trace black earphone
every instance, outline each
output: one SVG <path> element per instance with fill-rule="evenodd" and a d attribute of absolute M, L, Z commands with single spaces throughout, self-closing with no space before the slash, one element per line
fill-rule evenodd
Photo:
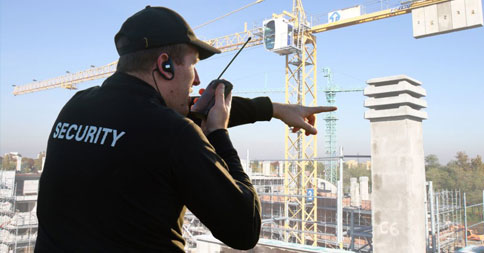
<path fill-rule="evenodd" d="M 157 66 L 159 74 L 166 80 L 171 80 L 174 78 L 175 74 L 174 70 L 174 66 L 170 57 L 165 61 L 162 62 L 162 60 L 161 55 L 160 55 L 157 60 Z M 172 74 L 171 78 L 168 78 L 161 70 Z"/>

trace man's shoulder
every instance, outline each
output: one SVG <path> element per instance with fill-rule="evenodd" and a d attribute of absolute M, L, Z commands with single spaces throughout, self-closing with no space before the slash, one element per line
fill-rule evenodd
<path fill-rule="evenodd" d="M 187 127 L 193 128 L 198 126 L 190 119 L 165 106 L 159 106 L 158 108 L 154 108 L 150 111 L 150 115 L 146 117 L 155 124 L 164 129 L 167 125 L 176 132 L 180 132 Z"/>

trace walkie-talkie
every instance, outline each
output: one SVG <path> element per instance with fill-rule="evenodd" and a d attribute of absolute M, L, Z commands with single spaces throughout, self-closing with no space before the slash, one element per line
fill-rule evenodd
<path fill-rule="evenodd" d="M 238 55 L 246 45 L 251 39 L 251 37 L 249 37 L 242 47 L 239 50 L 218 77 L 216 80 L 211 81 L 201 96 L 192 107 L 190 113 L 197 117 L 201 119 L 206 119 L 208 113 L 213 106 L 215 102 L 215 91 L 219 83 L 223 83 L 225 87 L 224 94 L 225 98 L 231 91 L 233 86 L 228 80 L 220 79 L 224 73 Z"/>

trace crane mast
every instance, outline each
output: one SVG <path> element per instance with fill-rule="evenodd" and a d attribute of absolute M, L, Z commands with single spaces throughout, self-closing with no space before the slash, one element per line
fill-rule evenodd
<path fill-rule="evenodd" d="M 293 241 L 302 244 L 310 244 L 317 247 L 317 200 L 314 196 L 317 192 L 317 161 L 309 161 L 317 156 L 317 139 L 316 135 L 307 136 L 301 131 L 293 133 L 287 125 L 285 131 L 285 158 L 284 179 L 285 211 L 284 238 L 286 242 Z M 317 106 L 317 59 L 316 37 L 311 34 L 301 0 L 293 0 L 293 14 L 283 13 L 288 17 L 288 21 L 294 24 L 294 47 L 285 49 L 283 53 L 290 52 L 284 56 L 286 61 L 285 81 L 286 91 L 285 100 L 286 104 L 294 104 L 310 106 Z M 288 197 L 294 195 L 299 197 Z M 296 162 L 287 162 L 291 160 Z"/>

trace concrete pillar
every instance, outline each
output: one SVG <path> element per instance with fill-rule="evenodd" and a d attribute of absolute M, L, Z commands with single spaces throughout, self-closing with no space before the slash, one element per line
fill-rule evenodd
<path fill-rule="evenodd" d="M 368 80 L 364 93 L 368 97 L 365 101 L 365 107 L 370 108 L 365 113 L 365 118 L 370 120 L 371 134 L 372 193 L 373 248 L 375 253 L 392 252 L 425 252 L 426 248 L 425 237 L 425 179 L 424 156 L 422 130 L 422 120 L 427 118 L 427 113 L 419 110 L 427 106 L 426 102 L 422 99 L 426 94 L 419 81 L 403 75 Z"/>
<path fill-rule="evenodd" d="M 271 174 L 270 162 L 268 161 L 264 161 L 263 164 L 263 175 L 266 176 L 270 176 Z"/>
<path fill-rule="evenodd" d="M 359 193 L 359 185 L 357 181 L 357 178 L 350 178 L 350 190 L 351 202 L 351 206 L 360 206 Z"/>
<path fill-rule="evenodd" d="M 16 171 L 21 171 L 21 168 L 22 156 L 18 155 L 16 157 L 17 161 L 16 166 Z"/>
<path fill-rule="evenodd" d="M 352 178 L 354 177 L 350 178 L 350 196 L 353 196 L 354 194 L 354 190 L 356 186 L 357 180 L 357 178 Z"/>
<path fill-rule="evenodd" d="M 360 192 L 360 196 L 361 200 L 369 200 L 369 191 L 368 184 L 369 178 L 365 176 L 366 177 L 361 177 L 359 178 Z"/>
<path fill-rule="evenodd" d="M 278 175 L 280 177 L 284 177 L 284 162 L 280 161 L 279 160 Z"/>
<path fill-rule="evenodd" d="M 356 185 L 355 191 L 355 195 L 353 199 L 352 197 L 351 205 L 356 207 L 360 207 L 361 205 L 360 191 L 359 188 L 360 188 L 358 182 Z"/>

